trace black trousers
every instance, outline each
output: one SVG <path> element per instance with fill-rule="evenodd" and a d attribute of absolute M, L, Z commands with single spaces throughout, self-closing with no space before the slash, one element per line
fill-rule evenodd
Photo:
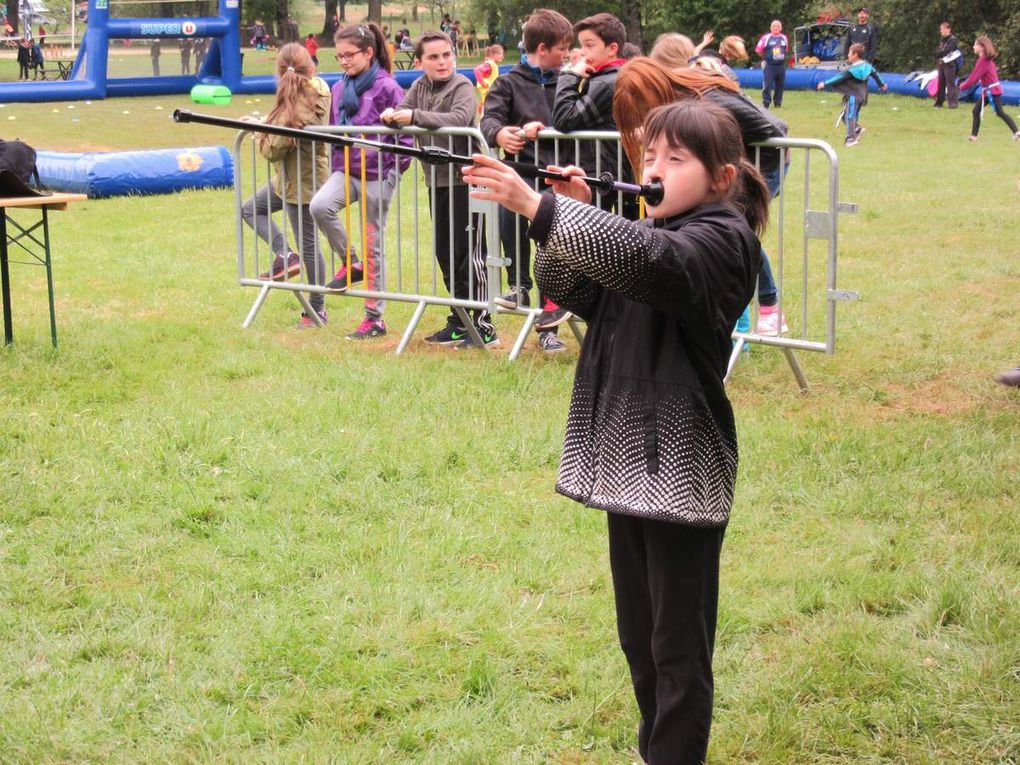
<path fill-rule="evenodd" d="M 638 737 L 639 752 L 650 765 L 702 765 L 707 755 L 713 703 L 712 659 L 717 617 L 719 562 L 725 528 L 701 529 L 667 522 L 608 513 L 610 560 L 615 594 L 619 639 L 630 668 L 632 681 L 641 716 Z"/>
<path fill-rule="evenodd" d="M 783 97 L 785 82 L 785 64 L 772 64 L 766 63 L 763 70 L 763 87 L 762 92 L 763 104 L 767 109 L 774 102 L 776 106 L 781 106 Z"/>
<path fill-rule="evenodd" d="M 500 206 L 499 211 L 499 228 L 501 244 L 503 248 L 504 256 L 510 261 L 507 266 L 507 281 L 509 287 L 519 286 L 523 289 L 530 292 L 533 286 L 533 282 L 531 274 L 531 250 L 530 241 L 526 233 L 529 224 L 528 220 Z"/>
<path fill-rule="evenodd" d="M 487 296 L 487 280 L 482 217 L 478 216 L 472 221 L 474 232 L 474 247 L 468 227 L 469 217 L 469 187 L 464 184 L 451 187 L 429 187 L 430 204 L 434 206 L 434 230 L 435 254 L 448 292 L 453 298 L 485 300 Z M 488 311 L 474 309 L 470 311 L 476 325 L 486 331 L 492 331 L 493 327 Z M 455 313 L 451 308 L 450 318 L 459 324 Z"/>
<path fill-rule="evenodd" d="M 1016 124 L 1010 116 L 1004 109 L 1000 95 L 987 94 L 985 105 L 986 113 L 991 110 L 994 104 L 994 110 L 996 115 L 1004 121 L 1011 133 L 1016 134 L 1018 129 Z M 971 136 L 977 136 L 980 128 L 981 122 L 982 103 L 979 97 L 972 110 L 972 127 Z"/>
<path fill-rule="evenodd" d="M 957 108 L 959 99 L 959 91 L 956 79 L 957 70 L 955 61 L 947 63 L 939 61 L 937 68 L 937 91 L 935 105 L 940 106 L 948 99 L 950 108 Z"/>

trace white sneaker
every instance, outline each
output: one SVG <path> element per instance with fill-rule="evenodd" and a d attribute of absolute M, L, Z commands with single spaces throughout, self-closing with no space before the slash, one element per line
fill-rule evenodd
<path fill-rule="evenodd" d="M 779 334 L 789 332 L 789 328 L 786 321 L 785 316 L 780 310 L 774 308 L 771 312 L 765 313 L 760 307 L 756 331 L 758 335 L 769 336 L 778 336 Z"/>

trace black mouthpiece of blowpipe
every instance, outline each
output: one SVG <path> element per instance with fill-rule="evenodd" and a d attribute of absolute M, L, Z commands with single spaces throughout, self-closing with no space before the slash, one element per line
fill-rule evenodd
<path fill-rule="evenodd" d="M 472 166 L 473 160 L 470 156 L 457 155 L 435 146 L 413 147 L 323 132 L 308 128 L 298 129 L 194 113 L 189 110 L 177 109 L 172 114 L 173 121 L 181 123 L 194 123 L 278 135 L 305 140 L 310 139 L 341 146 L 370 148 L 379 151 L 418 158 L 423 164 Z M 611 173 L 605 172 L 599 178 L 579 177 L 583 181 L 602 195 L 619 192 L 644 197 L 648 204 L 657 205 L 662 200 L 663 190 L 661 183 L 657 182 L 641 185 L 615 180 Z M 545 170 L 529 164 L 511 161 L 503 162 L 523 177 L 567 181 L 573 177 Z"/>

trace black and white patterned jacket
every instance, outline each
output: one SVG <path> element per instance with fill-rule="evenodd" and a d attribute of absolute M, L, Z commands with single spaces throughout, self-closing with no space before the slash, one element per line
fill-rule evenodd
<path fill-rule="evenodd" d="M 546 194 L 528 233 L 539 244 L 534 269 L 539 289 L 552 300 L 590 323 L 577 367 L 556 491 L 593 508 L 698 526 L 719 526 L 728 522 L 737 468 L 737 443 L 733 415 L 723 384 L 734 325 L 753 294 L 760 261 L 760 243 L 741 214 L 727 204 L 708 204 L 671 219 L 635 223 L 564 197 Z"/>

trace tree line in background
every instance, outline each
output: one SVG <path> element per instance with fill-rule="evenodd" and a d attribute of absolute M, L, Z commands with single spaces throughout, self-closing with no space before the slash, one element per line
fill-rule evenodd
<path fill-rule="evenodd" d="M 944 19 L 949 21 L 966 54 L 968 72 L 975 61 L 971 46 L 978 35 L 987 34 L 999 50 L 997 65 L 1002 78 L 1020 79 L 1020 3 L 1015 0 L 935 0 L 929 3 L 919 3 L 915 0 L 882 0 L 867 5 L 879 30 L 879 67 L 886 71 L 906 72 L 933 69 L 935 65 L 935 48 L 940 38 L 939 25 Z M 616 0 L 607 4 L 598 0 L 561 0 L 554 7 L 572 20 L 606 10 L 616 14 L 627 27 L 629 40 L 647 51 L 660 33 L 681 32 L 698 42 L 704 30 L 715 30 L 717 38 L 736 33 L 752 44 L 767 31 L 773 18 L 781 20 L 788 35 L 797 25 L 836 18 L 854 20 L 861 3 L 838 5 L 800 0 L 773 0 L 763 3 L 756 0 Z M 536 7 L 535 0 L 473 0 L 476 18 L 496 19 L 500 29 L 508 30 L 506 38 L 513 46 L 519 38 L 521 20 Z"/>
<path fill-rule="evenodd" d="M 987 33 L 999 50 L 997 66 L 1002 78 L 1020 79 L 1020 2 L 1016 0 L 934 0 L 928 4 L 912 0 L 884 0 L 870 5 L 872 20 L 879 28 L 878 64 L 882 70 L 904 72 L 934 69 L 934 50 L 939 38 L 939 23 L 948 19 L 966 54 L 968 72 L 975 60 L 970 46 L 978 35 Z M 817 0 L 686 0 L 614 0 L 608 4 L 599 0 L 560 0 L 553 6 L 573 21 L 604 10 L 616 13 L 627 27 L 629 39 L 647 51 L 660 33 L 679 31 L 698 41 L 705 30 L 714 30 L 718 37 L 736 33 L 752 44 L 766 30 L 773 19 L 781 19 L 788 34 L 801 24 L 836 18 L 855 19 L 858 4 L 838 5 Z M 481 40 L 498 35 L 511 50 L 520 38 L 522 20 L 536 7 L 536 0 L 464 0 L 457 7 L 449 0 L 426 0 L 421 4 L 440 17 L 447 11 L 460 16 L 468 28 L 476 27 Z M 242 18 L 247 25 L 259 17 L 275 30 L 283 30 L 291 13 L 290 0 L 242 0 Z M 175 16 L 213 14 L 217 3 L 212 0 L 196 3 L 162 3 L 155 7 L 139 5 L 138 15 Z M 324 36 L 330 36 L 334 16 L 344 21 L 349 0 L 323 0 L 323 19 L 312 28 L 301 29 L 301 36 L 319 28 Z M 383 0 L 368 0 L 368 17 L 381 20 Z M 18 19 L 18 0 L 6 0 L 8 18 Z M 407 5 L 408 17 L 418 19 L 418 5 Z M 130 4 L 121 7 L 120 14 L 131 14 Z"/>

